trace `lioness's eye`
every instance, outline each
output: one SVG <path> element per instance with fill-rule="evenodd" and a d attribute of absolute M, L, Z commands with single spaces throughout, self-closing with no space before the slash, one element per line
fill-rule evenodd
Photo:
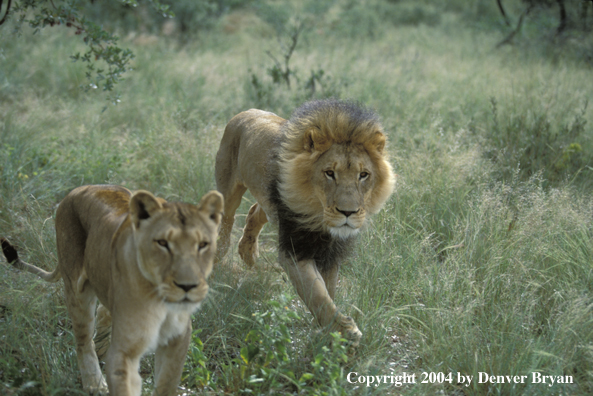
<path fill-rule="evenodd" d="M 368 178 L 369 174 L 368 172 L 361 172 L 359 176 L 360 180 L 364 180 L 364 179 Z"/>
<path fill-rule="evenodd" d="M 209 245 L 209 243 L 205 241 L 203 241 L 198 245 L 198 249 L 201 250 L 205 248 Z"/>
<path fill-rule="evenodd" d="M 168 243 L 167 241 L 163 239 L 158 239 L 160 240 L 156 240 L 156 243 L 163 247 L 167 248 L 168 250 Z"/>
<path fill-rule="evenodd" d="M 335 176 L 334 171 L 330 170 L 326 170 L 328 171 L 325 171 L 325 175 L 330 179 L 334 179 Z"/>

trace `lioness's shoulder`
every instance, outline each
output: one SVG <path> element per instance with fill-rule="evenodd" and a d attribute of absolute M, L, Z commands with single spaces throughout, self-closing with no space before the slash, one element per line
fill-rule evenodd
<path fill-rule="evenodd" d="M 129 208 L 129 202 L 132 195 L 132 192 L 124 187 L 113 185 L 85 185 L 74 189 L 66 195 L 59 205 L 56 215 L 58 218 L 63 217 L 93 217 L 102 213 L 110 213 L 118 216 L 126 214 Z"/>

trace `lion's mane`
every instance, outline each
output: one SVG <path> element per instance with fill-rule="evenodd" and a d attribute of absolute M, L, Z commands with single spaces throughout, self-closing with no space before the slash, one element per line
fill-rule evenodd
<path fill-rule="evenodd" d="M 341 239 L 335 238 L 323 228 L 323 206 L 313 193 L 311 178 L 315 161 L 334 144 L 362 145 L 373 163 L 376 180 L 375 185 L 365 209 L 371 215 L 379 211 L 394 189 L 395 177 L 384 149 L 386 138 L 377 114 L 355 102 L 330 99 L 307 102 L 296 110 L 291 117 L 282 127 L 282 142 L 277 154 L 279 161 L 278 177 L 270 187 L 270 197 L 278 212 L 280 247 L 298 259 L 315 259 L 318 266 L 323 267 L 325 263 L 347 255 L 353 238 Z M 308 136 L 315 140 L 317 144 L 314 150 Z"/>

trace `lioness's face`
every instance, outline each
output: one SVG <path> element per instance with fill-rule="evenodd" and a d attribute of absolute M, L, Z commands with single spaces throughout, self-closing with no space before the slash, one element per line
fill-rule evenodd
<path fill-rule="evenodd" d="M 177 309 L 193 311 L 199 307 L 199 303 L 205 298 L 208 290 L 207 278 L 211 274 L 216 246 L 217 232 L 222 210 L 222 197 L 216 192 L 214 199 L 221 201 L 210 206 L 216 207 L 212 211 L 201 202 L 199 206 L 179 203 L 164 203 L 161 208 L 154 209 L 146 218 L 139 217 L 134 227 L 134 237 L 136 244 L 139 268 L 144 277 L 154 285 L 156 294 L 166 303 Z"/>
<path fill-rule="evenodd" d="M 342 144 L 334 144 L 319 157 L 314 168 L 313 183 L 315 187 L 315 194 L 323 206 L 323 216 L 325 225 L 330 233 L 335 237 L 346 238 L 356 235 L 364 224 L 366 219 L 366 204 L 375 183 L 373 163 L 362 145 Z"/>

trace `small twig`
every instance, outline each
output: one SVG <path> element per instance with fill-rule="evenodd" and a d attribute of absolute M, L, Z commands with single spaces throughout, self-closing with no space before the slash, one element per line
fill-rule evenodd
<path fill-rule="evenodd" d="M 272 51 L 267 50 L 266 53 L 274 62 L 277 67 L 279 68 L 281 67 L 281 63 L 275 58 L 271 52 Z"/>
<path fill-rule="evenodd" d="M 504 20 L 506 25 L 510 27 L 511 25 L 509 21 L 503 6 L 501 0 L 497 0 L 497 3 L 500 11 L 503 16 Z"/>
<path fill-rule="evenodd" d="M 290 88 L 290 75 L 289 62 L 292 55 L 298 43 L 298 39 L 305 25 L 299 20 L 297 24 L 295 29 L 291 35 L 291 42 L 290 46 L 284 56 L 285 60 L 285 66 L 284 77 L 289 88 Z"/>
<path fill-rule="evenodd" d="M 284 60 L 283 65 L 270 51 L 266 51 L 266 54 L 275 62 L 275 68 L 270 70 L 273 75 L 274 82 L 283 81 L 285 82 L 288 88 L 290 88 L 290 75 L 294 74 L 289 65 L 291 58 L 297 46 L 299 37 L 304 28 L 304 23 L 298 19 L 297 20 L 292 31 L 289 35 L 290 41 L 288 45 L 282 42 L 280 35 L 277 38 L 278 43 L 282 51 L 282 56 Z"/>

